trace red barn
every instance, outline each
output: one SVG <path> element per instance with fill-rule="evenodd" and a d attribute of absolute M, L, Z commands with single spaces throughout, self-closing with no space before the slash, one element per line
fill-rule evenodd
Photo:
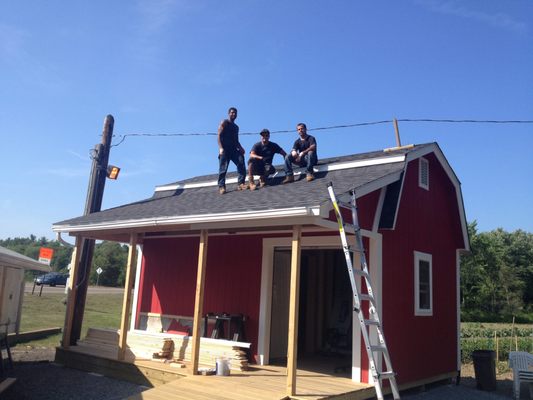
<path fill-rule="evenodd" d="M 460 368 L 459 343 L 459 281 L 460 253 L 469 247 L 460 183 L 438 145 L 431 143 L 320 160 L 316 168 L 316 179 L 310 183 L 296 175 L 296 182 L 282 185 L 283 172 L 271 176 L 269 186 L 255 191 L 236 192 L 236 174 L 228 174 L 228 194 L 218 195 L 216 175 L 197 177 L 157 187 L 152 198 L 54 224 L 54 230 L 75 236 L 134 243 L 140 250 L 129 332 L 160 331 L 211 336 L 215 326 L 211 323 L 204 325 L 203 316 L 227 316 L 233 326 L 223 322 L 217 327 L 226 329 L 220 336 L 250 343 L 249 360 L 261 365 L 283 363 L 297 354 L 297 363 L 314 360 L 331 366 L 331 374 L 348 374 L 357 382 L 368 382 L 368 363 L 362 342 L 358 321 L 352 310 L 352 295 L 338 231 L 327 189 L 329 181 L 340 198 L 355 189 L 367 258 L 392 363 L 401 388 L 453 377 Z M 299 256 L 299 278 L 291 281 L 291 268 L 295 256 Z M 296 317 L 289 318 L 290 306 L 296 306 Z M 297 334 L 291 343 L 290 330 L 295 327 Z M 295 303 L 291 301 L 291 293 L 299 294 Z"/>

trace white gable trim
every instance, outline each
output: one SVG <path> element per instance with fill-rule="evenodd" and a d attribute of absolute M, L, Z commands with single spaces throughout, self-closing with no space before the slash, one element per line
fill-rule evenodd
<path fill-rule="evenodd" d="M 368 166 L 386 164 L 396 163 L 405 161 L 405 155 L 400 155 L 398 156 L 379 157 L 370 159 L 336 163 L 324 165 L 318 165 L 314 167 L 314 173 L 365 167 Z M 155 188 L 155 192 L 169 191 L 174 190 L 218 186 L 218 181 L 216 180 L 202 182 L 186 183 L 182 184 L 176 183 L 158 186 Z M 226 180 L 226 184 L 236 184 L 238 180 L 237 176 Z M 285 176 L 284 171 L 278 171 L 270 177 L 281 177 Z M 295 169 L 295 177 L 305 172 L 303 168 Z"/>

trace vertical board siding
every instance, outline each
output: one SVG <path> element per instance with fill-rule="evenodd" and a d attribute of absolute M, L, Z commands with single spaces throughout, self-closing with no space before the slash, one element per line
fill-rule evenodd
<path fill-rule="evenodd" d="M 418 186 L 418 159 L 409 163 L 406 173 L 395 230 L 382 230 L 383 240 L 383 325 L 394 368 L 398 375 L 398 380 L 400 384 L 456 370 L 457 327 L 456 314 L 456 249 L 464 247 L 455 188 L 434 155 L 425 156 L 429 162 L 429 191 Z M 414 316 L 414 250 L 432 254 L 432 268 L 433 316 Z"/>
<path fill-rule="evenodd" d="M 203 308 L 204 313 L 213 312 L 242 313 L 248 317 L 245 327 L 246 341 L 252 342 L 252 355 L 257 347 L 262 247 L 262 238 L 256 235 L 232 236 L 210 236 L 207 260 L 204 302 Z M 185 238 L 154 239 L 145 241 L 143 252 L 144 257 L 141 288 L 140 311 L 165 314 L 189 316 L 193 316 L 198 256 L 199 238 L 189 237 Z"/>

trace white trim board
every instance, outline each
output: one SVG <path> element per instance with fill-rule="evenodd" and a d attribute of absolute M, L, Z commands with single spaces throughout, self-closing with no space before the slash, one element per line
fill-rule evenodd
<path fill-rule="evenodd" d="M 368 159 L 342 162 L 323 165 L 318 165 L 314 167 L 314 173 L 364 167 L 374 165 L 388 164 L 401 162 L 405 162 L 405 155 L 379 157 Z M 219 182 L 216 180 L 210 180 L 208 181 L 200 182 L 182 183 L 184 184 L 176 183 L 157 186 L 156 185 L 155 192 L 170 191 L 195 188 L 217 186 Z M 238 178 L 236 177 L 226 179 L 226 184 L 238 183 Z M 285 176 L 285 172 L 278 171 L 270 177 L 281 177 Z M 305 172 L 304 168 L 295 169 L 294 175 L 297 176 Z"/>

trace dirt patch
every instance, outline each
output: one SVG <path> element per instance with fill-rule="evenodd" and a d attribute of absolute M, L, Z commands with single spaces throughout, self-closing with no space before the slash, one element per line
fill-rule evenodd
<path fill-rule="evenodd" d="M 506 363 L 500 362 L 498 366 L 498 370 L 496 376 L 497 384 L 497 388 L 495 393 L 512 398 L 513 394 L 513 376 L 512 371 L 507 367 Z M 468 387 L 476 388 L 476 383 L 474 367 L 473 362 L 468 364 L 464 364 L 461 369 L 461 385 Z"/>

